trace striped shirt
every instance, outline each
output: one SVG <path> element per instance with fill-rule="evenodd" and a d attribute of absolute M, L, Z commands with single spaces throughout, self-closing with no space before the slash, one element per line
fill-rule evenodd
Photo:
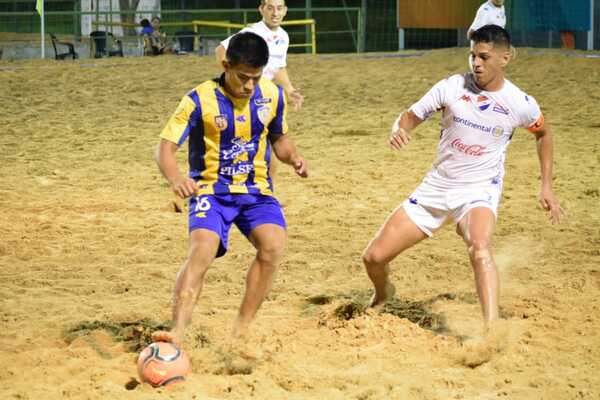
<path fill-rule="evenodd" d="M 188 139 L 189 176 L 198 182 L 198 194 L 254 194 L 273 195 L 273 187 L 269 172 L 269 163 L 271 155 L 271 140 L 278 135 L 286 134 L 288 129 L 285 117 L 287 104 L 282 88 L 263 78 L 257 86 L 254 93 L 250 98 L 240 99 L 229 95 L 224 88 L 224 74 L 218 79 L 207 81 L 198 86 L 185 96 L 159 136 L 180 146 Z"/>

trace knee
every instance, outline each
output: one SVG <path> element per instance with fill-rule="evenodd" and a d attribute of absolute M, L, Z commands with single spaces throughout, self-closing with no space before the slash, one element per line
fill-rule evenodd
<path fill-rule="evenodd" d="M 376 268 L 385 265 L 387 261 L 384 257 L 382 253 L 376 249 L 371 247 L 364 250 L 362 256 L 362 260 L 367 269 Z"/>
<path fill-rule="evenodd" d="M 262 245 L 258 248 L 256 257 L 259 262 L 264 265 L 276 265 L 283 253 L 284 246 L 283 242 L 274 241 Z"/>
<path fill-rule="evenodd" d="M 467 244 L 469 253 L 471 256 L 475 256 L 481 254 L 489 253 L 491 249 L 491 243 L 489 239 L 473 239 L 469 240 Z"/>
<path fill-rule="evenodd" d="M 492 259 L 491 248 L 491 244 L 489 240 L 485 239 L 479 240 L 473 240 L 468 243 L 468 248 L 469 256 L 474 266 L 485 266 L 487 267 L 493 265 Z"/>

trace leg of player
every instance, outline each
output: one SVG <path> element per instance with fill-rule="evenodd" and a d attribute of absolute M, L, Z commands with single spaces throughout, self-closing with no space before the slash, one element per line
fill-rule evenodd
<path fill-rule="evenodd" d="M 262 224 L 251 231 L 249 239 L 257 250 L 257 254 L 250 267 L 247 274 L 245 295 L 241 304 L 237 318 L 234 324 L 232 335 L 235 338 L 243 336 L 256 314 L 260 306 L 272 287 L 276 268 L 283 252 L 286 236 L 285 228 L 275 224 Z"/>
<path fill-rule="evenodd" d="M 167 341 L 176 343 L 180 343 L 185 328 L 191 320 L 192 312 L 201 292 L 205 275 L 208 269 L 214 260 L 220 245 L 220 239 L 218 235 L 210 230 L 202 229 L 195 229 L 190 234 L 190 242 L 188 258 L 183 265 L 177 275 L 173 296 L 172 321 L 172 327 L 171 331 L 158 331 L 153 334 L 153 341 Z"/>
<path fill-rule="evenodd" d="M 491 239 L 495 224 L 495 217 L 492 211 L 486 207 L 478 207 L 470 210 L 459 222 L 457 226 L 457 231 L 463 238 L 467 245 L 470 261 L 474 271 L 476 286 L 482 309 L 484 320 L 488 326 L 499 318 L 499 308 L 498 304 L 499 288 L 499 278 L 497 269 L 491 253 Z"/>
<path fill-rule="evenodd" d="M 362 257 L 367 273 L 375 288 L 375 292 L 370 302 L 369 306 L 373 307 L 383 305 L 394 296 L 395 289 L 389 280 L 389 262 L 403 251 L 419 242 L 428 236 L 416 226 L 408 216 L 403 207 L 398 207 L 388 218 L 364 251 Z"/>

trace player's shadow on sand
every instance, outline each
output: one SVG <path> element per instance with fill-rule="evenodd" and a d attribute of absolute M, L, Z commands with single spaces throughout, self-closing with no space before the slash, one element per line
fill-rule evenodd
<path fill-rule="evenodd" d="M 452 331 L 449 327 L 445 315 L 430 311 L 433 304 L 439 301 L 450 300 L 458 300 L 470 302 L 470 299 L 463 299 L 462 296 L 452 293 L 444 293 L 419 302 L 395 297 L 389 301 L 384 306 L 380 308 L 378 312 L 382 314 L 390 314 L 400 318 L 405 318 L 423 328 L 441 335 L 452 336 L 462 341 L 468 338 Z M 359 316 L 365 314 L 372 293 L 351 292 L 350 294 L 322 295 L 311 296 L 306 299 L 307 307 L 319 306 L 329 304 L 335 301 L 343 301 L 340 305 L 336 307 L 333 313 L 335 317 L 341 320 L 350 320 Z"/>

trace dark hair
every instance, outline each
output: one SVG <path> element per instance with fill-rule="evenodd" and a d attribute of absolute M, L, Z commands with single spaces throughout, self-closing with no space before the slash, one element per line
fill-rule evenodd
<path fill-rule="evenodd" d="M 143 27 L 147 27 L 151 26 L 150 21 L 147 19 L 145 18 L 140 21 L 140 25 Z"/>
<path fill-rule="evenodd" d="M 152 21 L 156 19 L 157 20 L 159 21 L 157 22 L 161 22 L 161 18 L 158 16 L 153 16 L 151 20 L 152 20 Z"/>
<path fill-rule="evenodd" d="M 472 33 L 471 38 L 476 44 L 481 42 L 488 43 L 492 43 L 496 46 L 508 48 L 512 47 L 511 46 L 511 39 L 509 33 L 503 28 L 499 26 L 495 25 L 485 25 Z"/>
<path fill-rule="evenodd" d="M 251 32 L 241 32 L 232 37 L 227 48 L 226 57 L 231 65 L 236 65 L 243 64 L 255 68 L 263 67 L 267 64 L 269 56 L 269 50 L 267 44 L 263 38 L 258 35 Z"/>

